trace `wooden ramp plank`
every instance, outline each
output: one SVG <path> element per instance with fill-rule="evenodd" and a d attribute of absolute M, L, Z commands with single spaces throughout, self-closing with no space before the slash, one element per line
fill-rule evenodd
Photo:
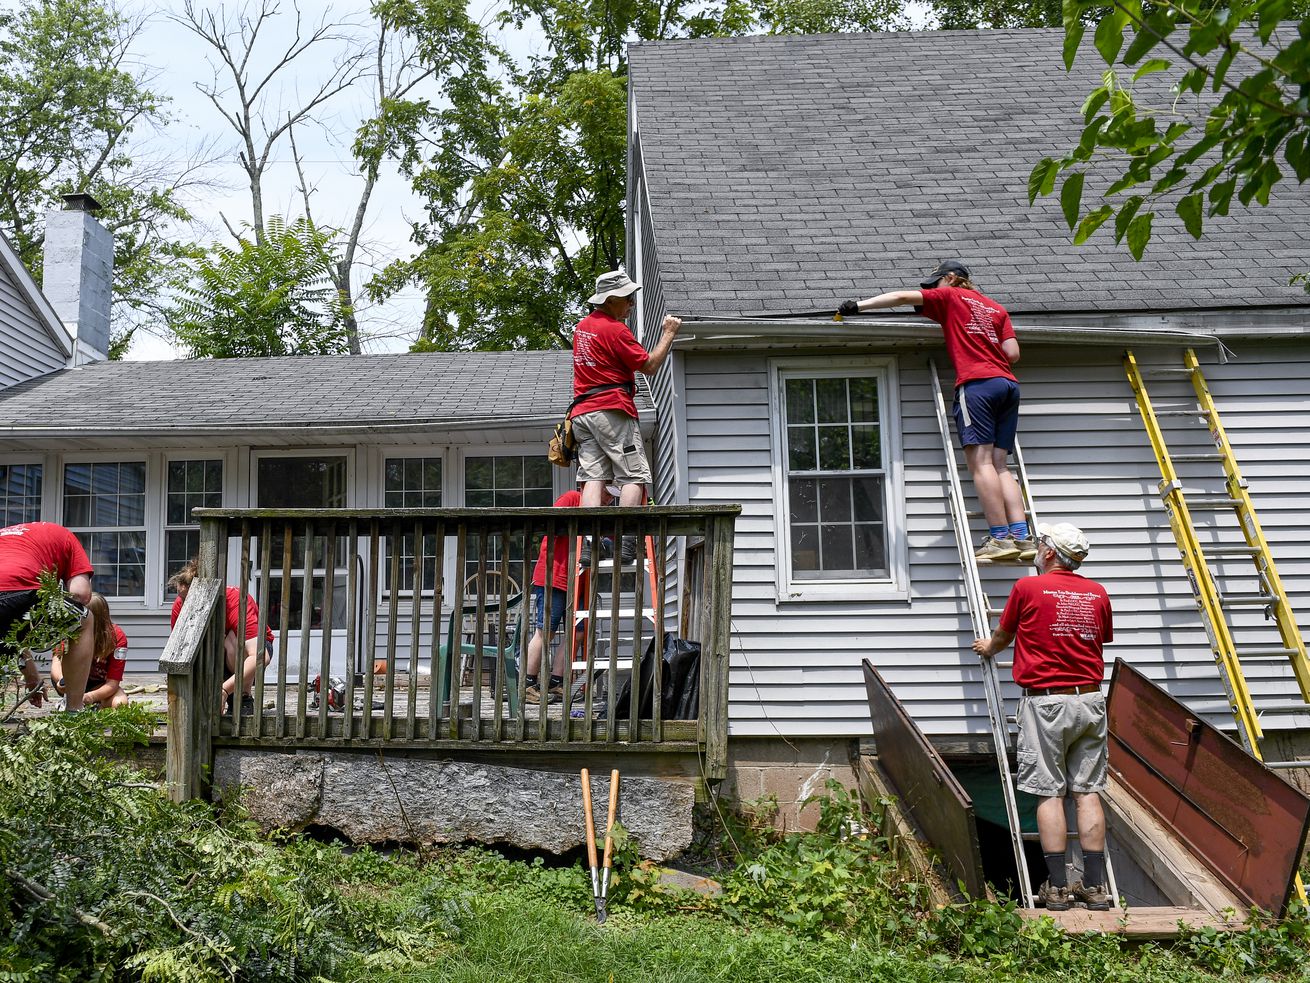
<path fill-rule="evenodd" d="M 942 906 L 960 900 L 955 891 L 950 890 L 947 880 L 942 876 L 929 853 L 931 848 L 921 840 L 917 829 L 901 807 L 900 801 L 883 774 L 874 755 L 860 754 L 857 759 L 856 776 L 861 792 L 880 823 L 879 832 L 886 838 L 898 864 L 908 867 L 916 879 L 927 886 L 933 906 Z M 889 803 L 878 817 L 878 804 L 881 800 Z"/>
<path fill-rule="evenodd" d="M 1180 934 L 1180 925 L 1188 929 L 1213 928 L 1221 930 L 1240 930 L 1246 926 L 1245 917 L 1235 913 L 1229 919 L 1194 908 L 1176 907 L 1143 907 L 1123 910 L 1098 911 L 1076 908 L 1060 912 L 1049 912 L 1044 909 L 1018 909 L 1018 913 L 1026 919 L 1049 918 L 1067 933 L 1099 933 L 1116 935 L 1135 941 L 1175 940 Z"/>

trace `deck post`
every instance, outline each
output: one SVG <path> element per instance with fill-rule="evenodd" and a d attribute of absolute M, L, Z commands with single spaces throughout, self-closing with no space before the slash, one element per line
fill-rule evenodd
<path fill-rule="evenodd" d="M 709 609 L 702 652 L 702 670 L 703 678 L 701 717 L 704 722 L 704 737 L 706 752 L 706 777 L 711 780 L 721 780 L 727 777 L 728 705 L 729 668 L 730 664 L 734 529 L 734 516 L 715 515 L 709 518 L 711 525 L 710 534 Z"/>
<path fill-rule="evenodd" d="M 202 796 L 207 792 L 212 755 L 210 728 L 213 677 L 207 656 L 216 637 L 221 645 L 225 614 L 222 581 L 198 577 L 193 581 L 177 622 L 158 664 L 167 677 L 167 728 L 166 775 L 170 798 L 177 803 Z"/>

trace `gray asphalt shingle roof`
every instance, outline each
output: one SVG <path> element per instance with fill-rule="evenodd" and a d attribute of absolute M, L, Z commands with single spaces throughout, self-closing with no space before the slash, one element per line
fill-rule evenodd
<path fill-rule="evenodd" d="M 664 295 L 669 311 L 703 316 L 830 310 L 835 301 L 915 285 L 938 259 L 958 256 L 972 265 L 979 285 L 1015 311 L 1150 311 L 1310 305 L 1310 297 L 1287 279 L 1310 268 L 1310 188 L 1285 177 L 1269 207 L 1235 208 L 1229 218 L 1209 220 L 1200 242 L 1188 236 L 1171 208 L 1156 218 L 1154 235 L 1141 264 L 1113 242 L 1111 225 L 1103 226 L 1087 244 L 1076 248 L 1054 197 L 1027 204 L 1026 183 L 1032 167 L 1042 156 L 1061 156 L 1076 144 L 1083 124 L 1079 106 L 1098 78 L 1092 58 L 1082 58 L 1068 75 L 1061 60 L 1062 30 L 936 32 L 724 39 L 639 44 L 630 50 L 630 73 Z M 1139 87 L 1168 85 L 1163 74 L 1143 80 Z"/>
<path fill-rule="evenodd" d="M 295 426 L 359 428 L 409 424 L 451 425 L 464 421 L 485 426 L 561 416 L 572 397 L 571 353 L 564 351 L 533 352 L 408 354 L 322 356 L 154 362 L 105 362 L 53 373 L 0 391 L 0 430 L 39 428 L 80 431 L 179 432 L 208 429 Z M 638 408 L 650 407 L 649 398 L 639 386 Z"/>

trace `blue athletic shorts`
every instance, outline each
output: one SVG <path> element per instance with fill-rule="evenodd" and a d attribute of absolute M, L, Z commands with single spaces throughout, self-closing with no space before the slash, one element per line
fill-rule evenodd
<path fill-rule="evenodd" d="M 1009 452 L 1013 452 L 1017 430 L 1020 399 L 1019 384 L 1003 376 L 967 382 L 956 388 L 953 412 L 962 446 L 989 444 Z"/>
<path fill-rule="evenodd" d="M 563 621 L 566 603 L 566 590 L 554 586 L 551 593 L 551 609 L 550 630 L 553 632 L 558 630 Z M 532 586 L 532 620 L 531 625 L 534 630 L 541 630 L 544 622 L 543 613 L 545 597 L 545 586 Z"/>

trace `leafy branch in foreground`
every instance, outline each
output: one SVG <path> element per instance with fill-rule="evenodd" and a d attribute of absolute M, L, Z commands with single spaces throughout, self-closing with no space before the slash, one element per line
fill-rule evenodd
<path fill-rule="evenodd" d="M 1064 62 L 1071 70 L 1078 56 L 1094 57 L 1080 46 L 1089 21 L 1094 22 L 1093 49 L 1108 69 L 1081 107 L 1085 123 L 1078 145 L 1061 159 L 1045 158 L 1032 169 L 1028 184 L 1029 200 L 1054 193 L 1059 176 L 1062 212 L 1080 245 L 1113 217 L 1115 240 L 1140 259 L 1150 239 L 1156 212 L 1170 203 L 1190 235 L 1200 239 L 1206 219 L 1228 214 L 1234 198 L 1243 206 L 1268 205 L 1271 192 L 1288 168 L 1299 184 L 1310 178 L 1310 17 L 1297 17 L 1294 0 L 1243 0 L 1219 5 L 1203 0 L 1169 0 L 1148 4 L 1141 0 L 1064 0 Z M 1094 207 L 1083 199 L 1094 160 L 1108 160 L 1117 176 L 1102 194 L 1106 201 Z M 1157 74 L 1177 80 L 1166 89 Z M 1150 105 L 1150 98 L 1167 100 L 1167 105 Z"/>
<path fill-rule="evenodd" d="M 21 618 L 15 620 L 0 643 L 0 650 L 7 656 L 18 656 L 25 648 L 37 652 L 49 652 L 61 643 L 75 638 L 81 630 L 84 609 L 70 599 L 61 586 L 58 576 L 52 571 L 41 571 L 36 602 Z"/>

